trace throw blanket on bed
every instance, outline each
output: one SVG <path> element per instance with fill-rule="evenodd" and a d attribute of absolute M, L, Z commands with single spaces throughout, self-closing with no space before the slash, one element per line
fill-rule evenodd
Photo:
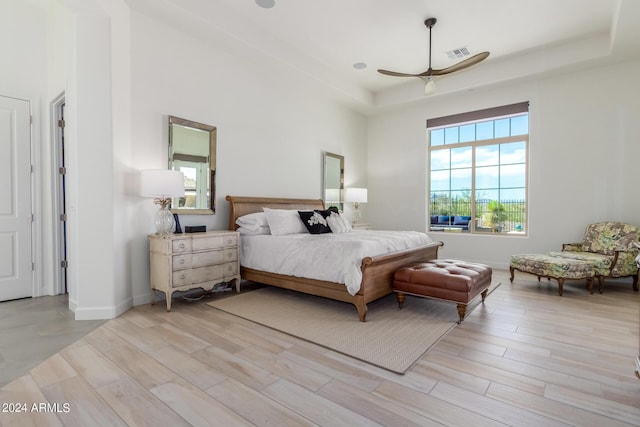
<path fill-rule="evenodd" d="M 413 231 L 381 231 L 360 230 L 344 233 L 308 234 L 304 233 L 274 236 L 270 235 L 241 236 L 240 264 L 244 267 L 267 272 L 327 281 L 345 284 L 349 293 L 354 296 L 360 289 L 362 274 L 360 267 L 363 258 L 375 256 L 425 245 L 434 242 L 427 234 Z"/>

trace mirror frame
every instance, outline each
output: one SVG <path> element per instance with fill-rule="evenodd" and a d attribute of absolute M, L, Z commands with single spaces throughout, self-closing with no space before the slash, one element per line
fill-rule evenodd
<path fill-rule="evenodd" d="M 343 210 L 344 196 L 344 156 L 328 152 L 323 152 L 323 173 L 322 196 L 326 208 L 330 206 L 327 201 L 326 192 L 327 194 L 328 187 L 327 187 L 330 182 L 335 181 L 335 176 L 333 177 L 329 176 L 330 171 L 328 167 L 328 159 L 335 159 L 339 161 L 339 176 L 337 177 L 339 184 L 339 198 L 338 207 L 341 211 Z"/>
<path fill-rule="evenodd" d="M 168 145 L 168 168 L 173 171 L 172 158 L 173 145 L 174 145 L 172 128 L 173 124 L 201 130 L 205 131 L 209 133 L 209 204 L 209 208 L 170 208 L 171 212 L 182 215 L 209 214 L 215 214 L 215 206 L 216 193 L 215 189 L 216 159 L 217 127 L 200 123 L 170 115 L 168 119 L 169 144 Z"/>

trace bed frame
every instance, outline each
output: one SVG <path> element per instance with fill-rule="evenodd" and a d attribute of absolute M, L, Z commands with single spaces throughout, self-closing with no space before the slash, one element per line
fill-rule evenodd
<path fill-rule="evenodd" d="M 362 278 L 361 287 L 357 294 L 352 296 L 347 291 L 345 284 L 278 274 L 241 267 L 241 275 L 243 279 L 288 289 L 340 301 L 351 303 L 356 307 L 360 321 L 366 321 L 367 308 L 366 304 L 370 302 L 392 293 L 393 274 L 398 268 L 418 262 L 437 258 L 438 248 L 444 244 L 440 242 L 435 242 L 430 244 L 406 250 L 399 251 L 373 257 L 365 257 L 361 262 Z M 319 199 L 301 199 L 228 196 L 226 198 L 230 205 L 229 230 L 235 230 L 239 227 L 234 223 L 238 217 L 255 212 L 262 212 L 263 207 L 275 209 L 297 209 L 301 210 L 324 209 L 324 202 Z"/>

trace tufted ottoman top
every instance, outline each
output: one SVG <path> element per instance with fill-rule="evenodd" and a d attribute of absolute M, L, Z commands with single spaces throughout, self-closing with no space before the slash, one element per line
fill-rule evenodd
<path fill-rule="evenodd" d="M 459 260 L 447 259 L 437 259 L 414 264 L 397 270 L 395 274 L 395 282 L 394 287 L 398 289 L 402 288 L 404 283 L 410 285 L 414 293 L 417 287 L 432 287 L 455 292 L 466 293 L 472 292 L 476 288 L 480 286 L 484 286 L 491 282 L 492 270 L 489 266 Z"/>

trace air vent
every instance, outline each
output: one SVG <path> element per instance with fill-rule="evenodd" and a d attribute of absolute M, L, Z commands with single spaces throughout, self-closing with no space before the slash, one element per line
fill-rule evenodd
<path fill-rule="evenodd" d="M 462 58 L 472 55 L 471 54 L 469 50 L 466 46 L 448 51 L 445 52 L 450 60 Z"/>

